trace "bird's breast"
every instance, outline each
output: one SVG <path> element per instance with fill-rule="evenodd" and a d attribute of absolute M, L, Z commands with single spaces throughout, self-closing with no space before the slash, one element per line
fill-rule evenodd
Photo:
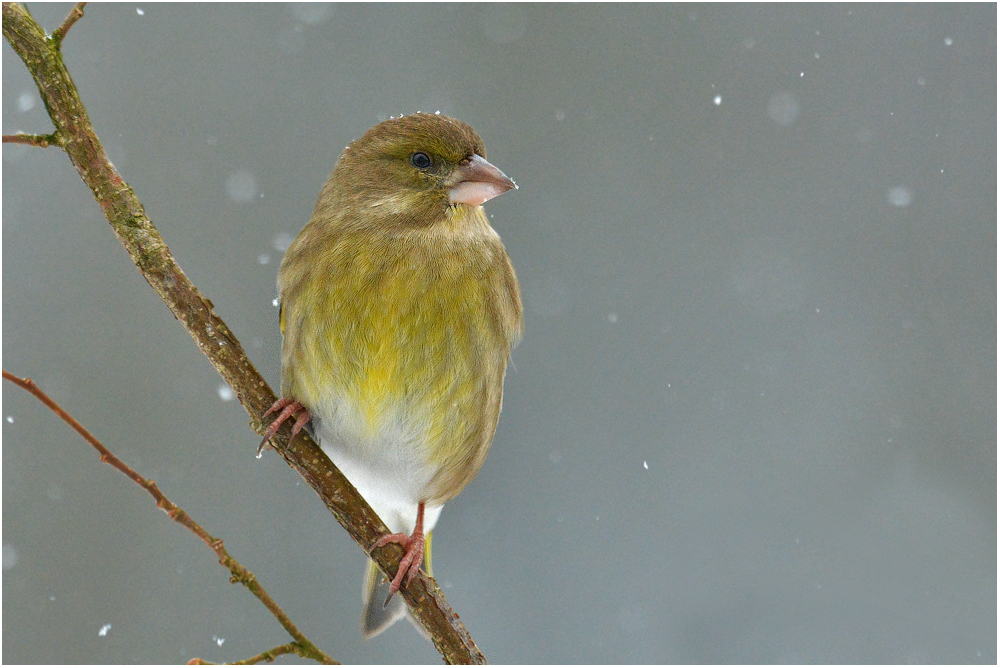
<path fill-rule="evenodd" d="M 503 377 L 515 330 L 519 330 L 520 304 L 510 304 L 511 281 L 516 292 L 516 281 L 500 241 L 487 224 L 488 235 L 407 234 L 371 240 L 340 238 L 328 261 L 295 290 L 294 299 L 282 302 L 295 313 L 286 314 L 285 351 L 287 395 L 299 398 L 322 422 L 330 444 L 335 440 L 343 458 L 350 455 L 353 465 L 372 468 L 414 490 L 414 494 L 442 499 L 452 497 L 478 470 L 499 416 Z"/>

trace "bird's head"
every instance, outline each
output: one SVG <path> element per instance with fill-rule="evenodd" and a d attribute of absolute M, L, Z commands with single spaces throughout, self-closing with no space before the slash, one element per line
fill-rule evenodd
<path fill-rule="evenodd" d="M 438 114 L 417 113 L 387 120 L 375 126 L 346 148 L 331 177 L 329 185 L 335 189 L 337 198 L 373 219 L 390 220 L 407 225 L 425 226 L 443 218 L 448 207 L 477 206 L 517 186 L 502 172 L 486 160 L 483 142 L 475 131 L 466 123 Z"/>

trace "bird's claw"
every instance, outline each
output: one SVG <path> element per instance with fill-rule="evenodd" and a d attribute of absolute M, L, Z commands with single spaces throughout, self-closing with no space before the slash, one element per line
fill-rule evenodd
<path fill-rule="evenodd" d="M 257 456 L 259 456 L 268 445 L 269 440 L 274 437 L 281 426 L 291 415 L 298 414 L 290 432 L 293 438 L 311 419 L 309 411 L 298 401 L 288 398 L 283 398 L 278 400 L 266 411 L 262 417 L 266 417 L 280 410 L 277 416 L 269 425 L 265 431 L 264 437 L 258 449 Z"/>
<path fill-rule="evenodd" d="M 422 531 L 416 532 L 411 536 L 401 533 L 387 534 L 383 536 L 373 545 L 372 550 L 390 543 L 400 544 L 406 551 L 399 564 L 398 570 L 390 585 L 390 592 L 383 604 L 384 609 L 401 586 L 407 586 L 418 573 L 422 564 L 425 546 L 425 538 Z"/>

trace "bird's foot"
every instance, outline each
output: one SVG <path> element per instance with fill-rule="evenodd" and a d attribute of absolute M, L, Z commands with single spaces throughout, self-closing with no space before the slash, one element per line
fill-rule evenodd
<path fill-rule="evenodd" d="M 264 414 L 265 418 L 273 413 L 280 411 L 277 416 L 266 429 L 263 439 L 258 449 L 258 458 L 268 444 L 268 441 L 273 438 L 284 422 L 293 415 L 298 414 L 290 432 L 293 438 L 310 420 L 311 416 L 308 410 L 298 401 L 288 398 L 283 398 L 275 402 Z"/>
<path fill-rule="evenodd" d="M 410 582 L 418 573 L 422 564 L 425 548 L 425 536 L 423 530 L 424 503 L 418 504 L 418 512 L 415 528 L 411 536 L 401 533 L 385 534 L 373 545 L 372 550 L 390 543 L 398 543 L 405 549 L 405 553 L 399 564 L 398 570 L 390 585 L 390 592 L 383 604 L 383 608 L 387 606 L 394 594 L 403 586 L 408 586 Z"/>
<path fill-rule="evenodd" d="M 417 535 L 416 531 L 411 537 L 401 533 L 383 535 L 375 544 L 373 548 L 381 547 L 389 543 L 397 543 L 404 547 L 406 553 L 400 561 L 398 570 L 390 585 L 390 592 L 385 601 L 383 607 L 387 606 L 393 595 L 402 587 L 408 584 L 418 572 L 422 563 L 425 544 L 425 539 L 422 532 Z"/>

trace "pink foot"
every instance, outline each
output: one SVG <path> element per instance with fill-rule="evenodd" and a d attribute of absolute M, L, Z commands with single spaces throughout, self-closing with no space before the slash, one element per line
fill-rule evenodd
<path fill-rule="evenodd" d="M 291 431 L 292 438 L 308 423 L 311 418 L 309 411 L 298 401 L 284 397 L 275 402 L 262 416 L 265 417 L 280 410 L 280 412 L 267 428 L 263 439 L 258 449 L 258 457 L 264 449 L 269 440 L 273 438 L 283 423 L 294 414 L 298 414 Z"/>
<path fill-rule="evenodd" d="M 425 539 L 423 528 L 424 502 L 420 502 L 418 506 L 417 518 L 413 534 L 409 536 L 402 533 L 387 534 L 383 536 L 373 545 L 372 550 L 390 543 L 397 543 L 404 547 L 406 552 L 399 565 L 397 572 L 390 585 L 390 592 L 385 601 L 383 607 L 387 605 L 395 593 L 403 586 L 407 586 L 419 571 L 422 564 L 425 545 Z"/>

